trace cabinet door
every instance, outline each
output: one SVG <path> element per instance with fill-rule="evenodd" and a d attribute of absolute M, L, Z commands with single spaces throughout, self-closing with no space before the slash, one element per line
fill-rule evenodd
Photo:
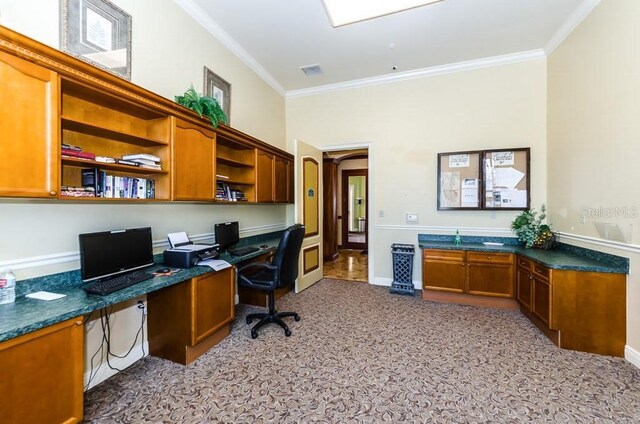
<path fill-rule="evenodd" d="M 289 161 L 285 159 L 276 156 L 274 160 L 274 182 L 275 202 L 280 203 L 288 203 L 288 169 Z"/>
<path fill-rule="evenodd" d="M 466 272 L 465 262 L 453 261 L 423 260 L 423 289 L 436 290 L 452 292 L 463 293 L 465 288 Z"/>
<path fill-rule="evenodd" d="M 59 133 L 59 81 L 56 73 L 0 51 L 0 91 L 2 99 L 0 103 L 0 143 L 2 155 L 0 162 L 0 196 L 33 197 L 50 197 L 57 196 L 59 188 Z"/>
<path fill-rule="evenodd" d="M 81 422 L 83 415 L 83 374 L 84 370 L 83 359 L 84 352 L 83 343 L 84 332 L 82 318 L 74 318 L 4 342 L 0 343 L 0 390 L 2 397 L 0 404 L 0 421 L 8 423 L 50 423 Z"/>
<path fill-rule="evenodd" d="M 173 167 L 172 171 L 173 185 L 173 200 L 212 200 L 214 196 L 214 185 L 215 177 L 214 166 L 215 162 L 214 133 L 199 126 L 175 118 L 173 128 Z"/>
<path fill-rule="evenodd" d="M 257 202 L 274 202 L 274 155 L 257 149 L 256 152 L 256 182 Z"/>
<path fill-rule="evenodd" d="M 525 269 L 521 267 L 517 267 L 516 276 L 516 293 L 518 302 L 528 311 L 532 310 L 531 309 L 532 287 L 532 278 L 528 269 Z"/>
<path fill-rule="evenodd" d="M 549 283 L 540 278 L 534 276 L 532 280 L 533 287 L 532 312 L 542 320 L 548 327 L 551 320 L 551 287 Z"/>
<path fill-rule="evenodd" d="M 469 294 L 507 298 L 513 298 L 514 289 L 513 266 L 504 264 L 477 263 L 468 262 L 468 280 L 467 291 Z"/>
<path fill-rule="evenodd" d="M 287 186 L 288 184 L 287 201 L 289 203 L 295 203 L 295 199 L 294 180 L 295 177 L 294 172 L 294 164 L 293 162 L 289 162 L 287 168 Z"/>
<path fill-rule="evenodd" d="M 195 282 L 193 286 L 193 313 L 191 346 L 194 346 L 233 320 L 234 316 L 234 273 L 233 268 L 228 268 L 218 272 L 204 274 L 204 275 L 194 278 Z"/>

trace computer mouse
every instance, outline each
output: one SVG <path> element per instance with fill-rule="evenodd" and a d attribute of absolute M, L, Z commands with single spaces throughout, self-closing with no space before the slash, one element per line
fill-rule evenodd
<path fill-rule="evenodd" d="M 172 271 L 168 268 L 162 268 L 164 269 L 159 269 L 155 272 L 158 273 L 162 274 L 171 272 Z"/>
<path fill-rule="evenodd" d="M 262 249 L 266 249 L 270 246 L 266 245 L 261 245 L 260 248 Z"/>

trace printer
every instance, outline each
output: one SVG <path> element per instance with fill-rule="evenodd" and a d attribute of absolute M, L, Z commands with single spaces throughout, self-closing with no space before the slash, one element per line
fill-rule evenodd
<path fill-rule="evenodd" d="M 184 231 L 179 233 L 172 233 L 168 234 L 169 241 L 171 248 L 164 251 L 163 254 L 164 264 L 169 267 L 188 268 L 195 266 L 198 262 L 210 259 L 216 259 L 219 255 L 219 244 L 208 245 L 202 244 L 194 244 L 187 236 Z"/>

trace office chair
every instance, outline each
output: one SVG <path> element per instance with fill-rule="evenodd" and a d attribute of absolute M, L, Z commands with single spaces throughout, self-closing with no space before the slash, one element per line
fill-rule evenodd
<path fill-rule="evenodd" d="M 287 337 L 291 336 L 291 331 L 281 318 L 288 317 L 293 317 L 295 321 L 301 320 L 296 312 L 284 312 L 278 313 L 275 309 L 275 289 L 293 285 L 298 275 L 298 260 L 305 231 L 305 227 L 300 224 L 295 224 L 284 231 L 275 254 L 270 262 L 263 262 L 251 263 L 238 269 L 238 285 L 266 291 L 268 295 L 268 313 L 249 314 L 246 318 L 247 325 L 255 319 L 261 320 L 251 329 L 251 337 L 255 339 L 258 335 L 257 330 L 268 323 L 276 323 L 282 327 Z"/>

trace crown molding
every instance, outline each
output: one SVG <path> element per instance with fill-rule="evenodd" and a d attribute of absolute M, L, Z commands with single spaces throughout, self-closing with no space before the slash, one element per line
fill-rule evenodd
<path fill-rule="evenodd" d="M 544 51 L 547 56 L 551 55 L 574 30 L 596 7 L 600 4 L 601 0 L 584 0 L 580 5 L 565 21 L 548 42 L 544 48 Z"/>
<path fill-rule="evenodd" d="M 408 80 L 435 76 L 490 67 L 512 64 L 536 60 L 545 59 L 546 57 L 544 50 L 540 49 L 527 51 L 504 55 L 466 61 L 420 69 L 398 73 L 384 75 L 368 78 L 353 80 L 341 83 L 332 84 L 296 90 L 287 91 L 286 98 L 292 98 L 308 96 L 332 92 L 379 85 Z"/>
<path fill-rule="evenodd" d="M 283 96 L 286 96 L 286 91 L 268 71 L 263 67 L 208 15 L 205 11 L 192 0 L 174 0 L 176 4 L 180 7 L 214 37 L 235 55 L 239 58 L 251 69 L 278 93 Z"/>

